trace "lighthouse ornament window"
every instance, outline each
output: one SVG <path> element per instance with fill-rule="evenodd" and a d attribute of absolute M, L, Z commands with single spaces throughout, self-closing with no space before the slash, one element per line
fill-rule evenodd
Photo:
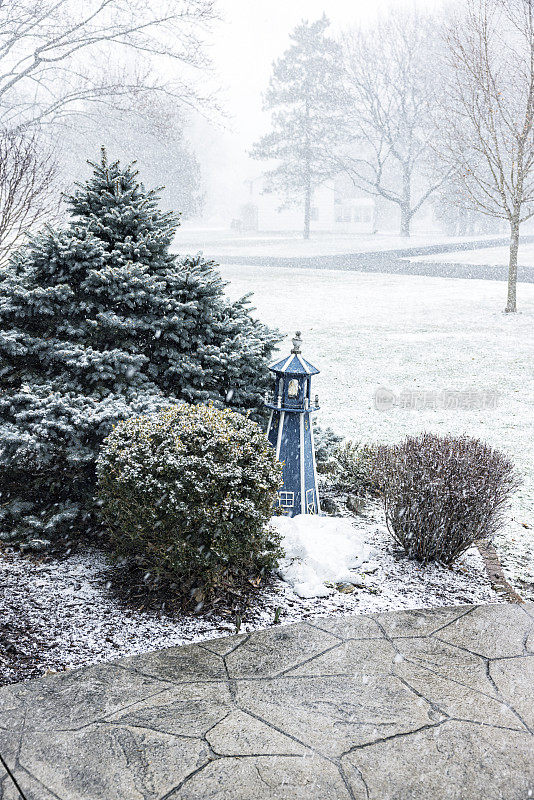
<path fill-rule="evenodd" d="M 269 367 L 275 376 L 275 390 L 266 396 L 265 404 L 271 410 L 267 433 L 268 438 L 275 450 L 276 456 L 283 466 L 283 484 L 278 494 L 278 504 L 289 517 L 299 514 L 317 514 L 321 512 L 318 492 L 313 430 L 312 414 L 320 408 L 317 394 L 312 404 L 311 376 L 320 372 L 301 356 L 302 338 L 298 331 L 292 341 L 293 345 L 290 355 Z"/>

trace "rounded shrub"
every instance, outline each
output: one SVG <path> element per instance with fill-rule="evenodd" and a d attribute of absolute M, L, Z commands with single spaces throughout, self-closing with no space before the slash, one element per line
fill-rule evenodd
<path fill-rule="evenodd" d="M 417 437 L 408 437 L 396 446 L 378 446 L 373 464 L 373 471 L 383 500 L 388 530 L 409 556 L 425 563 L 433 560 L 449 565 L 477 540 L 490 538 L 503 524 L 505 512 L 510 496 L 519 483 L 512 464 L 503 454 L 479 440 L 466 437 L 440 436 L 429 433 L 424 433 Z"/>
<path fill-rule="evenodd" d="M 108 526 L 111 547 L 117 554 L 131 557 L 160 581 L 173 580 L 184 593 L 192 587 L 202 587 L 204 597 L 229 577 L 258 578 L 274 568 L 282 552 L 277 534 L 267 526 L 281 481 L 281 467 L 271 446 L 259 426 L 247 417 L 227 409 L 221 410 L 212 406 L 180 404 L 152 414 L 135 417 L 119 423 L 105 440 L 97 464 L 99 496 L 103 517 Z"/>

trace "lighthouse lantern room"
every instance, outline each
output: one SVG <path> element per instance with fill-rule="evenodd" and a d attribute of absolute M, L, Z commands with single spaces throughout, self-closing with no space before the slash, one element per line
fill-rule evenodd
<path fill-rule="evenodd" d="M 317 514 L 321 512 L 317 483 L 312 414 L 319 409 L 318 395 L 312 400 L 311 376 L 320 372 L 301 356 L 302 338 L 298 331 L 292 341 L 293 345 L 290 355 L 269 367 L 275 376 L 274 392 L 268 393 L 265 399 L 265 405 L 271 410 L 267 433 L 268 438 L 275 449 L 277 457 L 283 466 L 283 484 L 278 495 L 279 505 L 287 515 L 292 516 L 299 514 Z"/>

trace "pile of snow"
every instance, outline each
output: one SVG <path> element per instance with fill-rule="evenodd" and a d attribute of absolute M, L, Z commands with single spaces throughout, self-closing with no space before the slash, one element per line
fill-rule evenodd
<path fill-rule="evenodd" d="M 280 563 L 279 570 L 280 577 L 292 587 L 300 598 L 325 597 L 332 593 L 336 583 L 357 581 L 355 570 L 361 569 L 365 565 L 369 566 L 373 552 L 369 545 L 364 542 L 364 532 L 355 528 L 349 518 L 306 515 L 301 514 L 294 517 L 281 516 L 273 518 L 271 524 L 281 534 L 285 557 Z"/>

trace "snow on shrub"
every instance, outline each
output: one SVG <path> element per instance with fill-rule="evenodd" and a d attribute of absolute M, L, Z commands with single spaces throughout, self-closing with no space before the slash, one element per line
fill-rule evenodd
<path fill-rule="evenodd" d="M 273 450 L 259 426 L 246 416 L 209 406 L 181 404 L 149 415 L 135 417 L 119 423 L 105 440 L 97 464 L 98 483 L 103 516 L 109 527 L 111 544 L 117 554 L 133 557 L 137 564 L 148 569 L 156 578 L 180 582 L 182 593 L 191 585 L 202 586 L 208 594 L 226 575 L 260 577 L 274 567 L 281 553 L 278 534 L 267 526 L 281 481 L 281 469 Z"/>
<path fill-rule="evenodd" d="M 408 437 L 400 444 L 393 446 L 379 446 L 374 461 L 374 471 L 383 501 L 388 530 L 409 556 L 425 563 L 434 560 L 447 564 L 451 563 L 478 539 L 491 537 L 502 525 L 509 498 L 519 483 L 512 464 L 504 455 L 479 440 L 466 437 L 440 436 L 429 433 L 424 433 L 417 437 Z"/>
<path fill-rule="evenodd" d="M 318 425 L 314 424 L 314 441 L 317 471 L 321 473 L 328 472 L 330 463 L 338 445 L 342 442 L 343 437 L 335 433 L 331 426 L 325 429 Z"/>

